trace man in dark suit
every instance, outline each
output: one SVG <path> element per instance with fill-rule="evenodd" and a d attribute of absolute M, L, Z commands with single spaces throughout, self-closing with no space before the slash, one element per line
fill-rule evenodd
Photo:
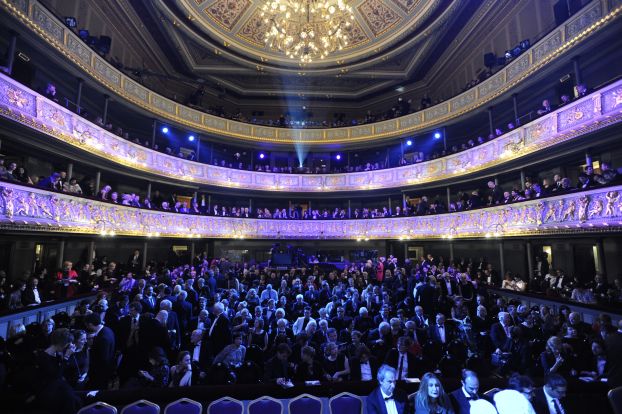
<path fill-rule="evenodd" d="M 445 315 L 439 312 L 436 316 L 436 323 L 430 326 L 429 331 L 428 338 L 435 343 L 445 345 L 450 343 L 455 337 L 455 331 L 450 326 L 445 323 Z"/>
<path fill-rule="evenodd" d="M 396 413 L 400 414 L 409 413 L 408 400 L 407 396 L 405 392 L 395 387 L 396 383 L 396 370 L 387 365 L 382 365 L 378 371 L 377 378 L 379 383 L 379 387 L 375 388 L 369 395 L 366 400 L 367 414 L 379 414 Z"/>
<path fill-rule="evenodd" d="M 371 355 L 371 351 L 365 345 L 361 344 L 356 350 L 355 356 L 351 358 L 349 363 L 351 372 L 350 373 L 351 379 L 354 381 L 373 381 L 376 377 L 379 366 L 378 360 Z"/>
<path fill-rule="evenodd" d="M 114 373 L 115 363 L 115 337 L 113 331 L 109 328 L 104 326 L 98 314 L 93 313 L 86 316 L 84 322 L 90 338 L 92 338 L 92 342 L 89 355 L 89 389 L 107 389 L 108 384 Z"/>
<path fill-rule="evenodd" d="M 193 315 L 193 308 L 191 303 L 186 300 L 188 293 L 182 290 L 177 296 L 176 300 L 173 303 L 173 309 L 177 314 L 179 319 L 179 323 L 182 337 L 186 336 L 189 332 L 189 328 Z"/>
<path fill-rule="evenodd" d="M 622 349 L 622 321 L 620 321 L 617 332 L 610 333 L 605 339 L 605 345 L 607 352 L 607 369 L 608 387 L 614 388 L 622 385 L 622 352 L 619 351 Z"/>
<path fill-rule="evenodd" d="M 428 316 L 434 315 L 437 309 L 438 303 L 438 292 L 436 286 L 436 278 L 432 276 L 428 277 L 428 282 L 418 287 L 416 292 L 415 299 L 415 303 L 423 308 L 424 312 Z"/>
<path fill-rule="evenodd" d="M 502 351 L 506 348 L 508 344 L 508 340 L 510 336 L 511 320 L 511 315 L 507 312 L 499 312 L 498 316 L 499 322 L 492 324 L 490 331 L 490 337 L 494 348 Z"/>
<path fill-rule="evenodd" d="M 289 360 L 292 351 L 287 343 L 282 343 L 277 346 L 276 355 L 267 361 L 264 366 L 264 379 L 268 382 L 275 382 L 278 384 L 282 384 L 293 377 L 293 370 Z"/>
<path fill-rule="evenodd" d="M 214 319 L 207 333 L 209 343 L 212 356 L 216 356 L 223 349 L 232 342 L 231 339 L 231 333 L 229 325 L 229 320 L 224 313 L 224 306 L 221 302 L 217 302 L 213 307 Z"/>
<path fill-rule="evenodd" d="M 134 271 L 138 270 L 142 265 L 142 257 L 140 253 L 140 250 L 136 249 L 128 258 L 127 264 L 128 268 L 132 269 Z"/>
<path fill-rule="evenodd" d="M 166 310 L 168 313 L 167 321 L 166 325 L 169 337 L 170 344 L 171 350 L 179 350 L 181 345 L 181 329 L 180 329 L 178 317 L 176 312 L 172 310 L 172 304 L 170 300 L 165 299 L 160 302 L 160 310 Z"/>
<path fill-rule="evenodd" d="M 408 352 L 409 348 L 412 346 L 413 342 L 410 337 L 403 336 L 398 339 L 397 348 L 392 348 L 387 354 L 384 362 L 396 370 L 396 380 L 400 381 L 406 378 L 413 378 L 418 377 L 417 362 L 417 358 L 412 354 Z"/>
<path fill-rule="evenodd" d="M 337 309 L 337 316 L 331 319 L 331 326 L 335 328 L 339 334 L 343 330 L 349 327 L 352 323 L 352 318 L 345 314 L 345 310 L 341 305 Z"/>
<path fill-rule="evenodd" d="M 462 387 L 456 390 L 449 395 L 451 401 L 454 408 L 455 414 L 470 414 L 471 410 L 469 402 L 482 398 L 488 399 L 485 396 L 478 394 L 479 386 L 479 381 L 476 373 L 473 371 L 464 369 L 462 373 Z"/>
<path fill-rule="evenodd" d="M 563 401 L 566 395 L 567 387 L 567 381 L 561 374 L 549 374 L 546 378 L 545 384 L 543 387 L 537 388 L 534 394 L 532 402 L 533 407 L 537 414 L 570 414 L 570 407 L 565 405 Z"/>
<path fill-rule="evenodd" d="M 192 384 L 198 384 L 204 381 L 207 376 L 207 373 L 211 365 L 212 359 L 209 354 L 209 350 L 207 345 L 203 339 L 205 331 L 197 329 L 190 334 L 190 341 L 182 348 L 190 353 L 192 368 L 193 366 L 193 377 Z"/>
<path fill-rule="evenodd" d="M 157 312 L 157 300 L 153 291 L 153 287 L 150 285 L 145 287 L 143 297 L 140 302 L 143 308 L 143 313 L 150 313 L 155 315 Z"/>

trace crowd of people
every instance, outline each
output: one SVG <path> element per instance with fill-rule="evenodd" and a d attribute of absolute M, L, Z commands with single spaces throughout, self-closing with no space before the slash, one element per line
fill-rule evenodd
<path fill-rule="evenodd" d="M 469 139 L 461 144 L 455 144 L 443 149 L 432 150 L 428 153 L 416 150 L 408 152 L 400 157 L 393 160 L 387 158 L 381 160 L 346 163 L 342 162 L 333 162 L 331 166 L 323 165 L 309 165 L 305 162 L 302 167 L 272 165 L 261 162 L 252 163 L 238 151 L 228 151 L 231 155 L 221 154 L 222 159 L 212 157 L 211 164 L 227 168 L 278 173 L 302 173 L 317 174 L 359 172 L 370 171 L 423 162 L 432 160 L 467 150 L 496 138 L 514 129 L 517 125 L 518 119 L 508 123 L 505 131 L 500 127 L 496 127 L 493 132 L 486 137 L 482 136 Z M 101 116 L 93 116 L 82 108 L 80 115 L 91 120 L 97 125 L 123 138 L 142 146 L 174 156 L 192 161 L 197 160 L 197 155 L 193 148 L 186 148 L 182 146 L 176 149 L 169 145 L 160 145 L 144 138 L 133 137 L 119 126 L 115 126 L 109 121 L 104 121 Z M 367 111 L 365 117 L 351 124 L 353 125 L 377 122 L 412 113 L 411 108 L 412 101 L 399 98 L 397 103 L 390 110 L 383 114 L 375 114 L 371 111 Z M 339 124 L 330 125 L 326 122 L 321 123 L 309 121 L 301 123 L 289 120 L 282 114 L 278 121 L 261 123 L 257 120 L 254 122 L 265 125 L 298 128 L 340 126 L 351 126 L 341 120 Z M 542 116 L 554 110 L 549 99 L 544 99 L 541 108 L 535 110 L 536 116 Z M 59 102 L 59 97 L 53 83 L 49 83 L 43 93 L 47 98 Z M 575 99 L 581 98 L 587 94 L 588 90 L 585 84 L 577 84 Z M 565 94 L 560 97 L 560 104 L 556 107 L 562 107 L 573 100 L 569 95 Z M 421 101 L 421 108 L 426 109 L 431 103 L 428 97 L 424 97 Z M 239 112 L 232 119 L 247 121 Z"/>
<path fill-rule="evenodd" d="M 614 185 L 622 180 L 622 173 L 605 161 L 601 162 L 599 171 L 595 171 L 592 166 L 588 166 L 579 174 L 577 183 L 573 183 L 570 179 L 557 174 L 551 179 L 526 178 L 523 190 L 515 187 L 510 190 L 504 189 L 493 181 L 487 182 L 485 189 L 470 192 L 460 191 L 454 199 L 448 203 L 446 198 L 424 196 L 408 199 L 404 205 L 375 207 L 357 207 L 350 209 L 343 207 L 326 208 L 314 207 L 303 208 L 300 204 L 293 204 L 286 208 L 274 208 L 221 205 L 216 203 L 206 202 L 205 198 L 167 197 L 156 191 L 148 198 L 135 193 L 121 193 L 114 191 L 110 185 L 104 185 L 96 192 L 93 181 L 85 177 L 80 183 L 76 177 L 68 177 L 65 171 L 55 172 L 48 177 L 30 177 L 24 168 L 11 161 L 6 167 L 0 157 L 0 180 L 29 184 L 50 190 L 92 197 L 111 203 L 136 207 L 177 213 L 246 218 L 310 220 L 347 219 L 366 219 L 415 216 L 465 211 L 481 208 L 508 204 L 605 186 Z"/>
<path fill-rule="evenodd" d="M 81 403 L 74 390 L 180 387 L 202 384 L 267 382 L 287 386 L 293 382 L 315 381 L 328 382 L 379 380 L 382 391 L 390 398 L 394 385 L 407 378 L 421 378 L 420 392 L 413 403 L 443 407 L 443 411 L 415 411 L 426 412 L 463 413 L 459 402 L 445 398 L 439 378 L 462 378 L 467 395 L 479 393 L 473 382 L 479 376 L 497 375 L 509 378 L 509 387 L 528 396 L 521 404 L 535 406 L 532 377 L 545 377 L 559 385 L 578 378 L 589 382 L 607 377 L 611 387 L 622 384 L 619 349 L 622 333 L 604 313 L 592 325 L 582 321 L 580 315 L 563 306 L 557 312 L 547 306 L 531 307 L 494 297 L 488 287 L 501 287 L 501 275 L 483 259 L 447 261 L 429 254 L 415 262 L 399 263 L 393 256 L 350 265 L 340 272 L 311 267 L 280 271 L 246 263 L 233 263 L 225 258 L 209 260 L 203 253 L 184 264 L 174 257 L 163 263 L 149 263 L 143 270 L 141 253 L 136 249 L 122 265 L 103 258 L 91 265 L 66 262 L 58 272 L 41 271 L 25 285 L 17 283 L 7 302 L 14 304 L 31 304 L 33 299 L 72 297 L 81 293 L 96 293 L 96 297 L 83 300 L 72 315 L 60 314 L 39 324 L 11 325 L 9 337 L 3 343 L 1 384 L 17 393 L 30 394 L 52 411 L 71 412 Z"/>

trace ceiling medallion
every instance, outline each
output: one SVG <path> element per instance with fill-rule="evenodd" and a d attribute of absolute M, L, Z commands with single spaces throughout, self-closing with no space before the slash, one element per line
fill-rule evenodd
<path fill-rule="evenodd" d="M 322 60 L 330 54 L 347 46 L 350 40 L 348 33 L 351 23 L 355 19 L 353 8 L 344 0 L 264 0 L 261 10 L 261 15 L 265 23 L 269 25 L 269 29 L 265 36 L 265 42 L 267 46 L 281 51 L 289 58 L 298 60 L 303 65 L 318 59 Z"/>

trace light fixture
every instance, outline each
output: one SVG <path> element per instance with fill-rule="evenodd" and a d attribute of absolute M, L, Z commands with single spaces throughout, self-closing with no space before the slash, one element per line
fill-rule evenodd
<path fill-rule="evenodd" d="M 411 146 L 412 144 L 412 140 L 407 140 L 406 143 L 407 146 Z"/>
<path fill-rule="evenodd" d="M 193 135 L 189 135 L 188 138 L 189 141 L 192 142 L 195 140 L 195 136 Z"/>
<path fill-rule="evenodd" d="M 268 48 L 280 50 L 290 59 L 297 59 L 302 64 L 310 63 L 317 59 L 321 60 L 331 53 L 346 48 L 349 43 L 349 30 L 354 19 L 354 11 L 351 5 L 347 4 L 347 0 L 264 0 L 261 9 L 261 17 L 268 27 L 264 40 Z"/>
<path fill-rule="evenodd" d="M 169 132 L 169 128 L 165 126 L 163 128 L 162 126 L 162 130 L 161 128 L 162 133 L 167 134 Z"/>
<path fill-rule="evenodd" d="M 434 138 L 436 139 L 440 139 L 441 137 L 441 133 L 439 132 L 435 132 L 434 134 Z"/>
<path fill-rule="evenodd" d="M 337 160 L 341 160 L 341 155 L 339 154 L 337 154 L 336 157 Z"/>
<path fill-rule="evenodd" d="M 265 158 L 265 154 L 264 153 L 260 153 L 259 156 L 260 159 L 264 159 Z"/>

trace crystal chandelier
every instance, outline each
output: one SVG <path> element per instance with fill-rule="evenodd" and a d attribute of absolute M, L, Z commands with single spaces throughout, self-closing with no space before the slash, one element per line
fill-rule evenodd
<path fill-rule="evenodd" d="M 337 50 L 341 50 L 349 44 L 348 30 L 354 17 L 353 8 L 343 0 L 265 0 L 261 10 L 261 16 L 269 27 L 268 31 L 265 36 L 265 44 L 271 48 L 278 49 L 291 59 L 298 59 L 301 64 L 311 63 L 315 59 L 323 59 L 329 54 Z"/>

